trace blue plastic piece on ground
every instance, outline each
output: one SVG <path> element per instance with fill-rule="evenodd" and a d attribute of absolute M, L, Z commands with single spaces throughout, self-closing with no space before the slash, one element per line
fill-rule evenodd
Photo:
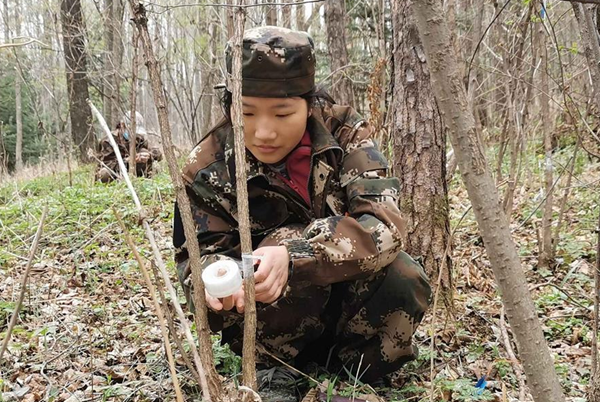
<path fill-rule="evenodd" d="M 478 390 L 477 391 L 477 395 L 481 395 L 483 392 L 487 384 L 486 377 L 486 375 L 484 375 L 480 378 L 479 378 L 475 386 Z"/>

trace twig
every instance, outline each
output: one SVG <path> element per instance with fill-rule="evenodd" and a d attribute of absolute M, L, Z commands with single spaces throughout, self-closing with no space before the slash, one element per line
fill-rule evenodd
<path fill-rule="evenodd" d="M 275 355 L 265 349 L 262 345 L 258 344 L 257 345 L 257 350 L 261 353 L 265 354 L 277 361 L 286 367 L 300 375 L 312 381 L 316 384 L 320 384 L 321 382 L 306 374 L 294 367 L 279 358 Z"/>
<path fill-rule="evenodd" d="M 196 226 L 191 210 L 191 206 L 176 159 L 169 120 L 168 111 L 168 105 L 162 80 L 160 66 L 153 49 L 153 43 L 148 30 L 148 20 L 144 6 L 134 0 L 129 1 L 134 21 L 139 33 L 145 56 L 145 62 L 150 78 L 155 106 L 157 112 L 162 140 L 163 153 L 166 160 L 182 220 L 185 238 L 189 240 L 186 246 L 189 256 L 193 293 L 193 298 L 196 309 L 194 317 L 198 336 L 199 348 L 201 352 L 198 362 L 202 364 L 198 371 L 203 381 L 201 385 L 206 398 L 217 400 L 221 400 L 224 393 L 220 379 L 214 366 L 213 356 L 204 286 L 201 276 L 202 269 L 201 262 L 201 255 L 198 242 L 192 240 L 197 238 Z M 182 325 L 190 329 L 178 303 L 177 313 L 182 319 Z M 190 339 L 190 344 L 193 348 L 193 355 L 195 362 L 198 355 L 194 342 Z M 161 258 L 159 266 L 162 276 L 164 267 Z M 159 264 L 160 253 L 156 252 L 155 260 Z"/>
<path fill-rule="evenodd" d="M 231 112 L 234 135 L 234 148 L 236 172 L 236 180 L 238 219 L 241 251 L 242 255 L 252 253 L 252 242 L 250 228 L 246 164 L 246 150 L 245 146 L 242 107 L 242 47 L 245 18 L 245 8 L 238 8 L 234 15 L 234 35 L 232 41 L 232 69 L 231 73 L 232 97 L 232 105 Z M 256 312 L 254 274 L 252 264 L 244 264 L 244 326 L 242 364 L 242 380 L 244 385 L 257 389 L 255 357 L 256 349 Z M 237 0 L 237 5 L 243 5 L 245 0 Z"/>
<path fill-rule="evenodd" d="M 600 280 L 599 276 L 600 272 L 600 212 L 599 215 L 598 226 L 596 230 L 598 236 L 596 252 L 596 264 L 594 272 L 594 309 L 593 314 L 592 337 L 592 378 L 596 378 L 598 370 L 598 361 L 597 336 L 599 315 L 600 295 Z"/>
<path fill-rule="evenodd" d="M 103 117 L 88 98 L 88 103 L 93 113 L 99 121 L 101 126 L 108 138 L 115 153 L 123 177 L 131 193 L 135 205 L 140 215 L 140 219 L 152 248 L 154 258 L 171 297 L 171 300 L 181 321 L 186 338 L 190 345 L 196 366 L 200 375 L 203 380 L 200 384 L 206 399 L 211 402 L 208 386 L 206 381 L 205 372 L 188 323 L 184 313 L 178 301 L 177 293 L 174 288 L 171 282 L 159 249 L 155 239 L 154 234 L 143 214 L 143 210 L 136 192 L 127 173 L 120 151 Z"/>
<path fill-rule="evenodd" d="M 257 7 L 278 6 L 296 6 L 313 3 L 323 3 L 327 0 L 305 0 L 301 2 L 277 2 L 261 3 L 257 2 L 250 4 L 243 4 L 241 5 L 221 3 L 202 3 L 188 4 L 166 5 L 150 2 L 146 2 L 146 4 L 154 6 L 163 8 L 164 10 L 159 13 L 163 13 L 169 11 L 173 9 L 189 7 L 215 7 L 230 8 L 245 9 Z"/>
<path fill-rule="evenodd" d="M 484 39 L 490 29 L 495 22 L 512 0 L 507 0 L 503 6 L 494 17 L 490 23 L 489 23 L 484 32 L 479 40 L 471 58 L 469 64 L 467 71 L 466 78 L 470 76 L 473 62 Z M 467 79 L 466 84 L 467 82 L 466 89 L 468 91 L 469 80 Z"/>
<path fill-rule="evenodd" d="M 193 364 L 190 359 L 189 354 L 185 349 L 183 345 L 179 336 L 176 336 L 177 332 L 174 322 L 173 317 L 168 308 L 164 310 L 164 311 L 170 333 L 174 334 L 173 338 L 180 353 L 186 365 L 190 371 L 193 377 L 196 379 L 197 383 L 201 382 L 200 376 L 195 369 Z M 159 278 L 159 273 L 157 269 L 155 264 L 150 264 L 153 271 L 155 282 L 162 305 L 169 305 L 164 295 L 164 289 L 161 284 Z"/>
<path fill-rule="evenodd" d="M 2 362 L 2 357 L 7 348 L 10 338 L 18 317 L 25 295 L 27 287 L 26 287 L 28 278 L 35 254 L 37 250 L 43 229 L 43 227 L 48 211 L 48 205 L 45 205 L 38 226 L 32 245 L 30 249 L 28 261 L 24 272 L 21 279 L 21 287 L 19 297 L 16 304 L 4 339 L 0 351 L 0 365 Z"/>
<path fill-rule="evenodd" d="M 435 340 L 435 336 L 436 314 L 439 295 L 439 290 L 441 287 L 441 281 L 447 259 L 448 261 L 451 246 L 454 235 L 460 226 L 462 222 L 473 206 L 469 206 L 462 215 L 449 237 L 448 237 L 443 259 L 439 270 L 434 297 L 434 303 L 432 311 L 431 333 L 430 354 L 430 379 L 431 383 L 430 392 L 430 401 L 434 402 L 434 362 Z"/>
<path fill-rule="evenodd" d="M 568 299 L 572 301 L 572 303 L 588 311 L 589 311 L 589 308 L 585 306 L 573 298 L 568 291 L 553 283 L 549 282 L 545 282 L 545 283 L 538 284 L 531 287 L 529 289 L 530 293 L 534 290 L 544 286 L 551 286 L 563 293 Z"/>
<path fill-rule="evenodd" d="M 571 187 L 571 183 L 573 176 L 577 153 L 582 141 L 581 137 L 578 138 L 570 165 L 568 168 L 569 173 L 567 177 L 567 181 L 563 190 L 563 195 L 561 199 L 559 209 L 559 213 L 555 230 L 553 242 L 552 257 L 555 257 L 557 248 L 560 238 L 560 234 L 562 227 L 564 215 L 566 208 L 567 202 Z"/>
<path fill-rule="evenodd" d="M 16 43 L 10 43 L 0 44 L 0 50 L 7 48 L 20 47 L 35 43 L 39 44 L 48 49 L 52 48 L 48 45 L 34 38 L 28 38 L 28 40 L 24 42 Z M 17 38 L 13 38 L 12 40 L 16 39 Z"/>
<path fill-rule="evenodd" d="M 133 33 L 133 44 L 134 46 L 132 60 L 132 78 L 130 100 L 130 120 L 129 134 L 130 138 L 129 151 L 130 155 L 129 166 L 129 173 L 133 178 L 136 174 L 136 157 L 137 129 L 136 106 L 137 87 L 138 69 L 138 57 L 139 35 L 135 30 Z"/>
<path fill-rule="evenodd" d="M 145 264 L 134 243 L 130 235 L 128 230 L 116 208 L 113 206 L 112 210 L 123 232 L 123 234 L 127 243 L 134 255 L 142 272 L 142 275 L 150 294 L 159 322 L 161 332 L 165 346 L 171 376 L 176 396 L 178 402 L 183 402 L 183 398 L 176 370 L 168 332 L 166 327 L 164 314 L 160 305 L 156 297 L 156 290 L 151 280 Z M 175 332 L 172 336 L 176 337 Z"/>
<path fill-rule="evenodd" d="M 526 397 L 526 386 L 524 377 L 523 372 L 518 359 L 516 357 L 512 348 L 505 321 L 505 310 L 503 306 L 501 310 L 500 321 L 500 329 L 505 348 L 508 356 L 512 363 L 515 374 L 519 382 L 519 401 L 524 402 Z"/>

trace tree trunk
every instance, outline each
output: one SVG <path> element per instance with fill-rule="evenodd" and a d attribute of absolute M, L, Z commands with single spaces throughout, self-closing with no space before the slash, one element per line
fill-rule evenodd
<path fill-rule="evenodd" d="M 325 16 L 327 31 L 327 40 L 331 71 L 332 75 L 331 80 L 332 83 L 330 93 L 338 104 L 354 106 L 354 94 L 351 80 L 348 75 L 348 70 L 346 67 L 349 63 L 348 48 L 346 43 L 345 22 L 345 2 L 342 0 L 328 0 L 325 4 Z"/>
<path fill-rule="evenodd" d="M 291 29 L 291 19 L 292 21 L 291 12 L 291 6 L 287 5 L 283 5 L 285 6 L 282 6 L 282 26 L 286 28 Z"/>
<path fill-rule="evenodd" d="M 61 0 L 61 19 L 63 31 L 63 42 L 66 71 L 66 76 L 70 115 L 72 137 L 79 150 L 79 159 L 84 163 L 89 161 L 87 154 L 88 148 L 94 148 L 95 140 L 92 129 L 92 115 L 87 101 L 89 97 L 85 45 L 85 30 L 80 0 Z"/>
<path fill-rule="evenodd" d="M 587 61 L 590 74 L 592 78 L 592 90 L 596 104 L 597 110 L 600 111 L 600 66 L 597 61 L 600 60 L 600 46 L 596 34 L 597 30 L 591 18 L 591 12 L 586 6 L 572 1 L 572 7 L 579 26 L 581 39 Z"/>
<path fill-rule="evenodd" d="M 541 112 L 544 148 L 545 152 L 545 166 L 544 170 L 545 192 L 545 197 L 542 221 L 542 243 L 540 246 L 540 257 L 538 263 L 540 267 L 548 268 L 552 263 L 553 258 L 552 253 L 552 223 L 553 201 L 553 189 L 552 132 L 552 125 L 550 121 L 550 103 L 548 75 L 548 59 L 546 39 L 542 22 L 540 24 L 540 39 L 543 37 L 542 44 L 539 48 L 541 52 Z"/>
<path fill-rule="evenodd" d="M 122 40 L 122 23 L 124 12 L 124 6 L 121 0 L 105 0 L 105 44 L 106 48 L 104 56 L 104 69 L 105 73 L 104 86 L 104 94 L 103 113 L 111 129 L 114 128 L 121 118 L 120 106 L 120 87 L 123 49 Z"/>
<path fill-rule="evenodd" d="M 296 30 L 302 31 L 306 31 L 305 24 L 305 18 L 306 18 L 304 5 L 303 2 L 305 0 L 296 0 L 297 3 L 301 3 L 296 6 L 295 5 L 296 19 Z"/>
<path fill-rule="evenodd" d="M 392 6 L 394 77 L 393 106 L 394 110 L 394 173 L 401 181 L 403 190 L 400 199 L 400 210 L 408 220 L 408 234 L 403 243 L 406 252 L 415 257 L 421 257 L 427 274 L 431 278 L 436 278 L 442 268 L 442 261 L 446 259 L 442 285 L 446 290 L 451 288 L 451 260 L 446 254 L 449 230 L 448 199 L 445 175 L 446 153 L 446 138 L 445 129 L 432 92 L 428 67 L 413 16 L 410 11 L 412 1 L 394 2 Z"/>
<path fill-rule="evenodd" d="M 16 65 L 15 70 L 15 93 L 16 125 L 16 131 L 15 168 L 18 173 L 23 169 L 22 147 L 23 149 L 23 135 L 22 112 L 22 99 L 21 82 L 22 78 L 18 67 Z M 20 12 L 15 12 L 15 32 L 17 37 L 21 37 L 21 28 L 20 24 L 21 14 Z M 20 11 L 20 4 L 19 0 L 15 0 L 15 9 Z M 19 49 L 15 49 L 14 54 L 18 64 L 18 57 Z"/>
<path fill-rule="evenodd" d="M 115 73 L 112 63 L 112 56 L 114 32 L 114 0 L 105 0 L 105 15 L 104 28 L 105 26 L 104 37 L 105 47 L 103 68 L 104 72 L 103 87 L 103 115 L 111 130 L 115 129 L 116 123 L 114 120 L 112 114 L 114 99 L 114 89 L 112 79 Z"/>
<path fill-rule="evenodd" d="M 130 4 L 145 56 L 146 65 L 149 73 L 162 139 L 163 152 L 167 161 L 176 196 L 177 201 L 182 217 L 185 235 L 189 239 L 194 239 L 196 235 L 189 199 L 185 191 L 183 180 L 176 162 L 168 114 L 167 100 L 158 62 L 155 55 L 148 29 L 146 11 L 142 4 L 134 0 L 130 0 Z M 208 393 L 207 397 L 214 401 L 220 401 L 224 397 L 220 379 L 215 369 L 213 360 L 212 345 L 208 323 L 204 286 L 201 275 L 199 243 L 192 241 L 187 246 L 190 257 L 190 265 L 192 278 L 194 303 L 196 307 L 195 319 L 198 336 L 202 366 L 206 374 Z"/>
<path fill-rule="evenodd" d="M 266 6 L 266 16 L 265 20 L 267 25 L 277 26 L 277 10 L 276 6 L 271 5 L 267 5 L 269 6 Z M 264 0 L 265 3 L 270 3 L 273 1 L 269 0 Z"/>
<path fill-rule="evenodd" d="M 534 398 L 538 402 L 565 401 L 536 312 L 509 227 L 507 218 L 500 206 L 497 189 L 490 173 L 482 146 L 476 134 L 473 115 L 469 107 L 456 56 L 449 40 L 450 36 L 440 2 L 436 0 L 424 0 L 413 3 L 413 9 L 430 68 L 432 87 L 445 123 L 448 127 L 452 144 L 457 156 L 461 172 L 499 289 L 511 325 L 517 341 L 526 376 Z"/>

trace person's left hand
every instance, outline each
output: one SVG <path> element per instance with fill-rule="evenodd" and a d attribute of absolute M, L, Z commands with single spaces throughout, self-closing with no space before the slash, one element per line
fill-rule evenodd
<path fill-rule="evenodd" d="M 254 251 L 253 255 L 260 256 L 260 263 L 257 270 L 254 275 L 255 283 L 255 299 L 260 302 L 267 303 L 271 303 L 278 299 L 287 285 L 288 277 L 289 255 L 286 246 L 268 246 L 259 248 Z"/>

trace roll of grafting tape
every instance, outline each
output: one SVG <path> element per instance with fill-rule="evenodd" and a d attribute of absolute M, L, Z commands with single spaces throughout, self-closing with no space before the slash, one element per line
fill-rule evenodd
<path fill-rule="evenodd" d="M 227 260 L 223 260 L 211 264 L 203 270 L 202 279 L 205 285 L 205 288 L 210 295 L 214 297 L 221 298 L 227 297 L 232 295 L 240 289 L 242 285 L 242 276 L 238 265 L 235 261 Z"/>

